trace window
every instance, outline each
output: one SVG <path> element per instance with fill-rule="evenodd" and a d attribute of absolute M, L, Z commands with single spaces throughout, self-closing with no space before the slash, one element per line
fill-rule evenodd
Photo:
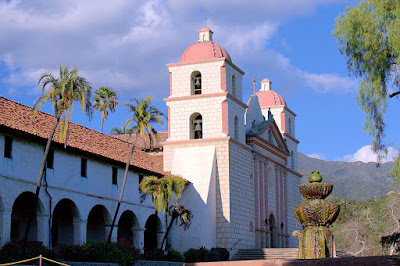
<path fill-rule="evenodd" d="M 236 84 L 235 77 L 236 76 L 232 75 L 232 93 L 235 97 L 236 95 Z"/>
<path fill-rule="evenodd" d="M 198 71 L 194 71 L 191 75 L 191 94 L 194 95 L 202 94 L 202 77 L 200 72 Z"/>
<path fill-rule="evenodd" d="M 81 158 L 81 176 L 83 177 L 87 177 L 87 159 L 85 158 Z"/>
<path fill-rule="evenodd" d="M 113 185 L 117 185 L 117 178 L 118 172 L 116 167 L 112 167 L 112 183 Z"/>
<path fill-rule="evenodd" d="M 273 135 L 271 130 L 269 130 L 268 133 L 268 141 L 271 143 L 273 143 Z"/>
<path fill-rule="evenodd" d="M 4 154 L 4 157 L 7 158 L 12 158 L 12 144 L 13 140 L 12 137 L 8 136 L 5 136 Z"/>
<path fill-rule="evenodd" d="M 203 135 L 202 130 L 202 117 L 199 113 L 195 113 L 190 116 L 190 139 L 201 139 Z"/>
<path fill-rule="evenodd" d="M 290 135 L 292 135 L 292 124 L 291 126 L 292 122 L 291 124 L 291 119 L 289 116 L 288 122 L 288 126 L 289 130 L 288 130 Z"/>
<path fill-rule="evenodd" d="M 295 163 L 294 158 L 294 154 L 292 150 L 291 153 L 291 168 L 294 170 Z"/>
<path fill-rule="evenodd" d="M 239 123 L 238 118 L 239 117 L 235 116 L 234 121 L 234 138 L 238 140 L 239 138 Z"/>
<path fill-rule="evenodd" d="M 48 156 L 47 154 L 46 164 L 47 168 L 52 169 L 54 169 L 54 149 L 49 149 Z"/>

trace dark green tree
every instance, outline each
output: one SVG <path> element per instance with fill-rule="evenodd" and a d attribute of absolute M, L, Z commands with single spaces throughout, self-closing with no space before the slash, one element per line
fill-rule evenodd
<path fill-rule="evenodd" d="M 346 57 L 348 72 L 359 79 L 359 86 L 357 102 L 365 112 L 365 130 L 372 138 L 372 149 L 378 156 L 378 163 L 387 155 L 387 145 L 384 141 L 386 126 L 384 116 L 387 109 L 387 100 L 400 94 L 400 73 L 399 69 L 400 51 L 400 5 L 399 1 L 389 0 L 363 0 L 353 7 L 348 7 L 336 19 L 335 29 L 332 34 L 336 39 L 339 46 L 339 51 Z M 395 161 L 395 165 L 391 173 L 393 180 L 392 188 L 400 186 L 400 157 L 398 156 Z"/>

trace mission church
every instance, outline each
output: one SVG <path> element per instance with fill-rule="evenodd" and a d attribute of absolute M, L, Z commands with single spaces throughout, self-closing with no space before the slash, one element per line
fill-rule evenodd
<path fill-rule="evenodd" d="M 149 197 L 141 202 L 138 185 L 145 176 L 152 175 L 160 177 L 169 173 L 180 175 L 191 182 L 178 202 L 193 212 L 192 226 L 187 230 L 174 225 L 169 237 L 170 247 L 182 252 L 190 248 L 207 247 L 223 247 L 231 250 L 232 255 L 236 250 L 271 247 L 298 247 L 297 238 L 291 237 L 291 233 L 298 228 L 292 210 L 293 206 L 300 204 L 300 195 L 298 191 L 301 175 L 297 170 L 297 146 L 299 142 L 295 136 L 295 114 L 280 95 L 271 88 L 271 81 L 266 78 L 261 81 L 261 87 L 245 104 L 242 100 L 242 79 L 244 72 L 234 64 L 228 52 L 213 40 L 213 32 L 206 26 L 199 31 L 199 40 L 184 50 L 179 63 L 167 64 L 170 75 L 170 95 L 165 100 L 168 110 L 168 132 L 159 132 L 159 138 L 155 142 L 146 137 L 138 142 L 130 167 L 123 200 L 112 237 L 112 241 L 125 241 L 140 248 L 151 248 L 160 244 L 166 228 L 164 213 L 156 213 Z M 32 228 L 28 239 L 41 242 L 50 247 L 66 243 L 77 244 L 92 240 L 105 240 L 115 211 L 124 171 L 124 164 L 129 154 L 131 140 L 125 135 L 110 136 L 71 122 L 66 148 L 59 140 L 59 128 L 54 138 L 47 162 L 46 171 Z M 45 142 L 54 120 L 52 115 L 41 112 L 33 119 L 31 108 L 0 96 L 0 152 L 0 185 L 0 245 L 4 245 L 12 238 L 21 237 L 27 222 Z"/>

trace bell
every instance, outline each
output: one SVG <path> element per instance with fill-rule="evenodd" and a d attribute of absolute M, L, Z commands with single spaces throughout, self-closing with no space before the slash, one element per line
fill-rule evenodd
<path fill-rule="evenodd" d="M 198 122 L 195 127 L 195 131 L 201 131 L 202 129 L 200 124 Z"/>
<path fill-rule="evenodd" d="M 195 86 L 200 86 L 201 85 L 200 82 L 200 78 L 196 78 L 195 82 Z"/>

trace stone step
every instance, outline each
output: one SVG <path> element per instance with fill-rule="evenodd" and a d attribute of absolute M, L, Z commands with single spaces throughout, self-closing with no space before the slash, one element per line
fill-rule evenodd
<path fill-rule="evenodd" d="M 270 248 L 266 249 L 241 249 L 233 256 L 231 260 L 256 260 L 281 259 L 297 259 L 298 253 L 298 249 L 296 248 Z"/>

